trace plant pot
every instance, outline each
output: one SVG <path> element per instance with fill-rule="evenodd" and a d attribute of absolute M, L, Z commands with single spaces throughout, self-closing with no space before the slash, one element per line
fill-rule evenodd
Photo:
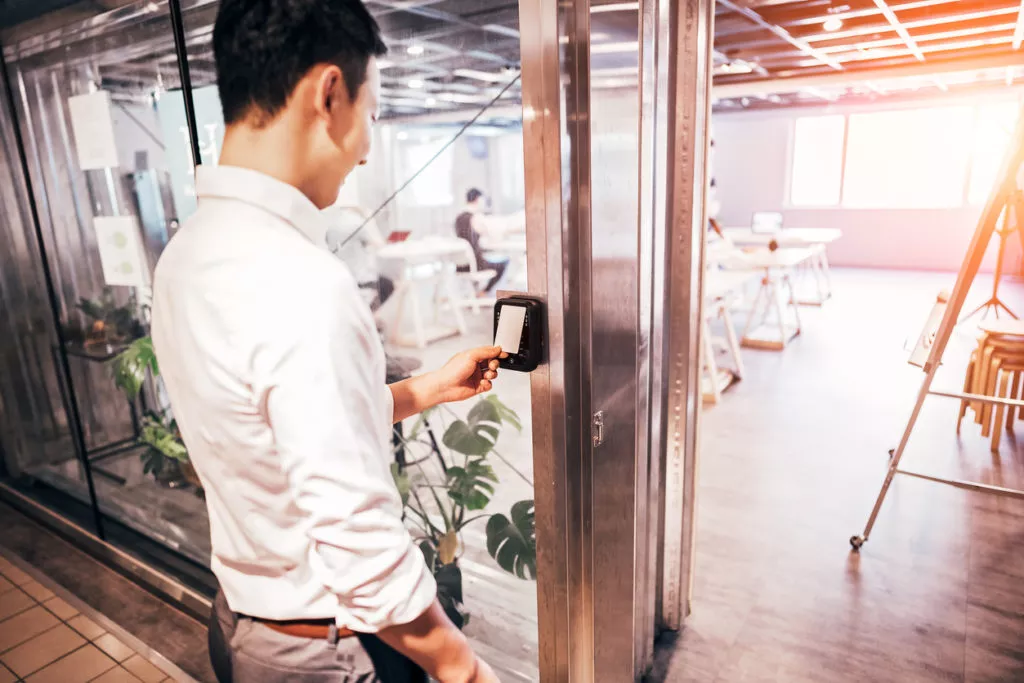
<path fill-rule="evenodd" d="M 438 589 L 437 593 L 439 602 L 450 620 L 461 630 L 469 623 L 470 615 L 466 610 L 463 601 L 463 579 L 457 560 L 450 564 L 439 564 L 435 569 L 434 574 Z"/>
<path fill-rule="evenodd" d="M 187 461 L 178 461 L 179 470 L 186 481 L 195 487 L 199 492 L 203 492 L 203 485 L 191 463 Z"/>

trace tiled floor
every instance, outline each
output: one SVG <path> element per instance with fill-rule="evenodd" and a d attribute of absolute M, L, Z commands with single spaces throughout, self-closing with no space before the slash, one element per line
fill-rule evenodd
<path fill-rule="evenodd" d="M 4 557 L 0 555 L 0 683 L 88 683 L 164 683 L 175 680 L 102 626 L 83 614 L 74 606 Z"/>

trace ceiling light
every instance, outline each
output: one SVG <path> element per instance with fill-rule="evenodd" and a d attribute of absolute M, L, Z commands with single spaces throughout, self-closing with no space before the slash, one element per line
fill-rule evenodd
<path fill-rule="evenodd" d="M 478 80 L 491 83 L 503 82 L 508 77 L 503 75 L 471 69 L 457 69 L 453 71 L 453 75 L 464 78 Z"/>
<path fill-rule="evenodd" d="M 841 18 L 837 16 L 831 16 L 824 20 L 821 27 L 828 32 L 835 32 L 840 30 L 843 26 L 843 22 Z"/>
<path fill-rule="evenodd" d="M 620 3 L 615 3 L 591 6 L 590 13 L 595 14 L 622 11 L 635 11 L 639 9 L 639 2 L 618 2 Z"/>
<path fill-rule="evenodd" d="M 436 98 L 432 97 L 427 97 L 424 102 L 425 106 L 429 107 L 433 107 L 436 106 L 437 102 Z"/>
<path fill-rule="evenodd" d="M 413 44 L 408 46 L 406 50 L 407 54 L 413 56 L 417 56 L 422 55 L 425 51 L 424 45 L 418 44 Z"/>
<path fill-rule="evenodd" d="M 407 83 L 408 88 L 413 89 L 422 89 L 424 86 L 424 81 L 417 79 L 410 79 Z"/>
<path fill-rule="evenodd" d="M 377 59 L 377 65 L 378 69 L 382 70 L 390 68 L 395 65 L 389 60 L 383 59 Z"/>

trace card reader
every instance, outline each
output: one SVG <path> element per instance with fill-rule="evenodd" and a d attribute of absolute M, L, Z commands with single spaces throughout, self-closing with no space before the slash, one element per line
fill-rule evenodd
<path fill-rule="evenodd" d="M 511 295 L 497 299 L 494 310 L 495 346 L 500 346 L 508 356 L 500 361 L 500 367 L 507 370 L 523 372 L 530 372 L 537 368 L 545 359 L 543 304 L 537 299 L 524 295 Z"/>

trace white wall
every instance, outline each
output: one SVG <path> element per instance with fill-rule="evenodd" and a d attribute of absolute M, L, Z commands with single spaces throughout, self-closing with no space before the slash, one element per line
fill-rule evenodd
<path fill-rule="evenodd" d="M 782 211 L 786 227 L 827 227 L 843 229 L 844 237 L 829 248 L 832 265 L 946 271 L 958 270 L 979 218 L 981 206 L 966 206 L 954 209 L 889 210 L 832 208 L 818 209 L 789 208 L 787 195 L 794 124 L 796 117 L 818 114 L 844 114 L 869 108 L 835 106 L 824 108 L 718 114 L 714 116 L 716 198 L 721 202 L 720 221 L 726 227 L 748 226 L 754 211 Z M 1004 267 L 1010 273 L 1021 273 L 1021 252 L 1017 239 L 1011 239 Z M 995 239 L 987 254 L 983 269 L 992 270 L 995 260 Z M 912 105 L 928 106 L 939 101 Z"/>

